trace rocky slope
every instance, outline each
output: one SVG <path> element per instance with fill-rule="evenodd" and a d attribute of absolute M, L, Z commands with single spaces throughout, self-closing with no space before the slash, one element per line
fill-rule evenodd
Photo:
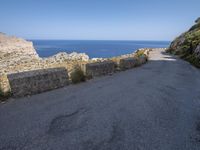
<path fill-rule="evenodd" d="M 200 18 L 199 18 L 195 21 L 195 25 L 194 25 L 186 32 L 182 34 L 178 37 L 172 42 L 168 51 L 169 52 L 173 54 L 178 55 L 182 58 L 188 61 L 198 67 L 200 67 Z"/>

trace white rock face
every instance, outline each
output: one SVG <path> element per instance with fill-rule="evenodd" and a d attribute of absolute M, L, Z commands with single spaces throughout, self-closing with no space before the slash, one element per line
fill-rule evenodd
<path fill-rule="evenodd" d="M 89 60 L 89 56 L 84 53 L 75 53 L 77 52 L 70 53 L 63 52 L 59 53 L 53 56 L 46 58 L 44 59 L 50 61 L 61 62 L 71 60 L 83 61 L 87 61 Z"/>
<path fill-rule="evenodd" d="M 10 36 L 8 36 L 2 33 L 0 33 L 0 54 L 2 60 L 4 56 L 8 59 L 18 59 L 22 58 L 23 59 L 27 59 L 31 58 L 32 59 L 37 58 L 35 59 L 39 58 L 39 57 L 33 46 L 32 42 L 27 41 L 22 39 Z"/>

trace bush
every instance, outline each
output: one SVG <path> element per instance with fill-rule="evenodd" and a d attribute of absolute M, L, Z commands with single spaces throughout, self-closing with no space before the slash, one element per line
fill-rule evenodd
<path fill-rule="evenodd" d="M 193 54 L 191 55 L 190 55 L 185 58 L 184 59 L 194 65 L 195 67 L 200 68 L 200 59 L 198 58 Z"/>
<path fill-rule="evenodd" d="M 10 92 L 4 93 L 0 88 L 0 101 L 4 101 L 10 97 L 11 95 L 11 93 Z"/>
<path fill-rule="evenodd" d="M 76 67 L 72 73 L 71 72 L 71 77 L 72 83 L 76 84 L 82 82 L 86 81 L 86 77 L 80 67 Z"/>
<path fill-rule="evenodd" d="M 144 51 L 145 50 L 140 50 L 136 52 L 135 55 L 137 57 L 145 56 Z"/>

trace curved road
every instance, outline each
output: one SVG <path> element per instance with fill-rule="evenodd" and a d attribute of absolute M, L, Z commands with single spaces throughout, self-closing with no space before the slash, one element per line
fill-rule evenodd
<path fill-rule="evenodd" d="M 72 85 L 64 88 L 41 94 L 16 100 L 12 99 L 5 103 L 0 104 L 0 150 L 82 150 L 200 150 L 200 71 L 189 64 L 179 59 L 164 53 L 162 50 L 154 50 L 150 55 L 150 60 L 147 64 L 137 68 L 123 72 L 117 73 L 112 76 L 101 77 L 78 85 Z"/>

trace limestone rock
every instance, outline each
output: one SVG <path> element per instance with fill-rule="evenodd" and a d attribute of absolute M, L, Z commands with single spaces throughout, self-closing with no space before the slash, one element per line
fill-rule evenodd
<path fill-rule="evenodd" d="M 6 59 L 10 59 L 21 58 L 25 59 L 34 58 L 39 58 L 39 57 L 36 51 L 33 46 L 33 43 L 20 38 L 17 38 L 12 36 L 8 36 L 2 33 L 0 33 L 0 54 L 2 60 L 4 56 Z"/>
<path fill-rule="evenodd" d="M 69 54 L 65 52 L 61 52 L 55 55 L 45 59 L 46 60 L 47 60 L 55 62 L 60 62 L 70 60 L 84 61 L 88 61 L 89 60 L 89 56 L 84 53 L 75 53 L 77 52 L 69 53 Z"/>

